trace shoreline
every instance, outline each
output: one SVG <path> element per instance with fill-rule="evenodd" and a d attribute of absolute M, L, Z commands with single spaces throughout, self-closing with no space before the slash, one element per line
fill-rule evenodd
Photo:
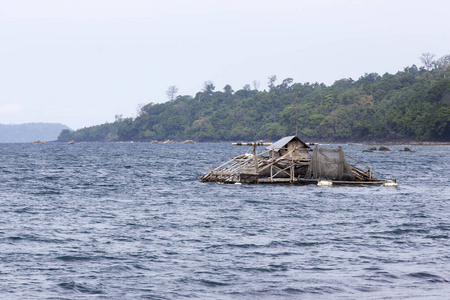
<path fill-rule="evenodd" d="M 323 144 L 340 144 L 357 145 L 380 146 L 386 145 L 393 146 L 398 145 L 427 146 L 450 146 L 450 142 L 442 142 L 420 141 L 387 141 L 383 142 L 375 141 L 314 141 L 314 143 Z M 168 142 L 152 141 L 79 141 L 76 143 L 142 143 L 165 144 L 183 144 L 183 141 L 172 141 Z M 195 141 L 185 144 L 208 143 L 231 143 L 236 141 Z M 65 141 L 49 141 L 46 143 L 68 143 Z M 239 142 L 246 142 L 244 141 L 238 141 Z"/>
<path fill-rule="evenodd" d="M 412 141 L 406 142 L 398 141 L 390 141 L 384 143 L 374 142 L 362 143 L 365 145 L 404 145 L 423 146 L 421 145 L 428 146 L 449 146 L 450 144 L 450 142 L 422 142 Z"/>

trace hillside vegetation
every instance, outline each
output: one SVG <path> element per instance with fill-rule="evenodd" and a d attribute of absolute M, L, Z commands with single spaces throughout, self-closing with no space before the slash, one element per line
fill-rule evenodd
<path fill-rule="evenodd" d="M 228 85 L 218 92 L 212 82 L 206 82 L 203 90 L 192 96 L 179 96 L 172 100 L 161 104 L 150 103 L 142 107 L 137 118 L 125 118 L 115 117 L 117 121 L 74 131 L 65 130 L 59 135 L 59 140 L 95 141 L 118 140 L 150 141 L 171 139 L 176 140 L 191 139 L 201 141 L 274 140 L 287 135 L 295 135 L 298 115 L 298 134 L 301 138 L 309 140 L 348 141 L 381 140 L 409 140 L 450 141 L 450 73 L 449 54 L 427 66 L 419 68 L 414 65 L 394 74 L 368 73 L 356 80 L 350 78 L 337 80 L 332 86 L 316 83 L 296 83 L 290 78 L 284 79 L 280 84 L 276 84 L 276 76 L 270 76 L 268 90 L 259 91 L 247 85 L 242 89 L 235 91 Z"/>

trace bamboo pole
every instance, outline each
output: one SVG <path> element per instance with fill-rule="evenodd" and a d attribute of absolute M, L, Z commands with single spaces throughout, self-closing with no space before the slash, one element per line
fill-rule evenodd
<path fill-rule="evenodd" d="M 294 147 L 294 149 L 288 152 L 284 155 L 282 156 L 277 159 L 269 164 L 260 169 L 259 172 L 263 171 L 264 170 L 270 166 L 278 162 L 283 159 L 284 159 L 284 156 L 286 156 L 288 154 L 292 153 L 295 149 Z"/>
<path fill-rule="evenodd" d="M 286 175 L 291 176 L 290 173 L 289 174 L 286 170 L 292 166 L 289 166 L 283 169 L 279 169 L 281 170 L 279 171 L 273 175 L 274 177 L 279 174 L 279 173 L 284 172 Z"/>
<path fill-rule="evenodd" d="M 266 142 L 249 142 L 245 143 L 240 142 L 236 143 L 232 143 L 232 145 L 239 146 L 268 146 L 272 145 L 272 143 Z"/>
<path fill-rule="evenodd" d="M 359 163 L 367 167 L 368 168 L 369 168 L 371 167 L 362 162 L 351 156 L 346 153 L 345 154 L 345 155 Z"/>
<path fill-rule="evenodd" d="M 253 146 L 253 152 L 255 167 L 255 174 L 258 174 L 258 163 L 257 152 L 256 143 L 254 143 Z"/>

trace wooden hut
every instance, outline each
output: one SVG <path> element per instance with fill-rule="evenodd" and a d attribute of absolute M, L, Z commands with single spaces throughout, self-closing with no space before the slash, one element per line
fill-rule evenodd
<path fill-rule="evenodd" d="M 215 169 L 210 169 L 208 173 L 199 178 L 203 182 L 234 183 L 316 183 L 323 186 L 323 181 L 328 181 L 326 185 L 337 184 L 383 184 L 389 181 L 374 178 L 372 168 L 345 154 L 341 147 L 334 149 L 326 149 L 317 147 L 313 149 L 306 143 L 302 141 L 296 136 L 289 136 L 281 139 L 274 143 L 233 143 L 233 145 L 244 145 L 253 146 L 245 154 L 235 157 Z M 363 170 L 349 164 L 346 157 L 350 158 L 367 168 Z M 268 146 L 261 154 L 257 153 L 257 146 Z M 391 184 L 396 187 L 396 182 Z"/>
<path fill-rule="evenodd" d="M 279 140 L 270 146 L 265 149 L 270 150 L 271 157 L 276 158 L 283 157 L 293 159 L 308 159 L 308 152 L 312 150 L 307 144 L 302 141 L 296 136 L 288 136 L 290 137 L 285 137 Z"/>

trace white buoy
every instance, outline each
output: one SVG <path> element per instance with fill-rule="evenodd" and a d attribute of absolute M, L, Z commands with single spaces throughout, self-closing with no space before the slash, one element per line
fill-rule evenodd
<path fill-rule="evenodd" d="M 317 186 L 331 186 L 333 185 L 332 181 L 328 180 L 320 180 L 317 184 Z"/>
<path fill-rule="evenodd" d="M 389 187 L 398 187 L 397 181 L 395 180 L 388 180 L 382 185 Z"/>

